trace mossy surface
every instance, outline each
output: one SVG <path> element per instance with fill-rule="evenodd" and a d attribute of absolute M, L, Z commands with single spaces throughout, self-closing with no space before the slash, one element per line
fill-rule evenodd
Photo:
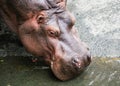
<path fill-rule="evenodd" d="M 56 79 L 54 75 L 52 73 L 49 67 L 46 66 L 43 62 L 37 63 L 32 63 L 30 59 L 27 57 L 8 57 L 4 58 L 0 58 L 0 86 L 120 86 L 120 58 L 93 58 L 92 62 L 88 68 L 84 71 L 84 73 L 79 76 L 78 77 L 68 81 L 63 82 Z"/>

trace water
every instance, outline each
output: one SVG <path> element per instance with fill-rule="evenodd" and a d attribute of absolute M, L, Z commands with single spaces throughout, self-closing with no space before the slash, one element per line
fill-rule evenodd
<path fill-rule="evenodd" d="M 32 63 L 30 59 L 27 57 L 8 57 L 4 58 L 0 58 L 0 86 L 120 86 L 120 58 L 93 58 L 93 60 L 91 64 L 85 72 L 76 78 L 68 81 L 62 82 L 55 78 L 55 77 L 52 73 L 49 67 L 46 66 L 43 62 L 37 63 Z"/>

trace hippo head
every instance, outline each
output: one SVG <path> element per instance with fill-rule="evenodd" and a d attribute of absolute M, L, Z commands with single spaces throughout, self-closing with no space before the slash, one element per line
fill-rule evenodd
<path fill-rule="evenodd" d="M 66 10 L 66 0 L 8 0 L 7 4 L 11 9 L 15 9 L 11 11 L 16 14 L 17 27 L 18 28 L 13 30 L 19 35 L 19 37 L 23 44 L 26 50 L 36 56 L 41 57 L 48 63 L 56 77 L 61 80 L 68 80 L 78 75 L 90 64 L 91 60 L 91 56 L 89 50 L 89 49 L 79 38 L 78 34 L 76 30 L 73 26 L 75 22 L 75 20 L 73 16 Z"/>

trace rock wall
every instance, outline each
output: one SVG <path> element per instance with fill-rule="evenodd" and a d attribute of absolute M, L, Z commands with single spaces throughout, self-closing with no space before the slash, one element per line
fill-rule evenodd
<path fill-rule="evenodd" d="M 26 52 L 20 41 L 17 36 L 17 35 L 10 31 L 6 24 L 5 23 L 1 17 L 0 20 L 0 57 L 13 56 L 32 56 Z"/>
<path fill-rule="evenodd" d="M 76 25 L 75 25 L 78 29 L 81 40 L 85 42 L 89 45 L 92 55 L 93 56 L 102 57 L 120 57 L 120 0 L 66 0 L 68 1 L 67 6 L 68 8 L 73 14 L 76 18 Z M 0 17 L 0 56 L 32 56 L 26 52 L 16 35 L 10 32 L 8 28 L 4 23 Z"/>
<path fill-rule="evenodd" d="M 80 36 L 80 38 L 84 41 L 90 46 L 91 52 L 93 56 L 104 57 L 120 57 L 120 0 L 67 0 L 68 2 L 68 9 L 73 13 L 76 18 L 76 26 L 78 29 Z"/>

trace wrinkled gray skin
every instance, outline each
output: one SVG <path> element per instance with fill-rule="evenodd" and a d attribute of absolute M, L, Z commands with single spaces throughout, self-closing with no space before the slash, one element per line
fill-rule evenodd
<path fill-rule="evenodd" d="M 0 14 L 4 19 L 13 32 L 15 32 L 19 37 L 24 46 L 29 53 L 31 53 L 36 56 L 42 57 L 51 68 L 53 72 L 57 78 L 64 81 L 67 80 L 71 79 L 78 75 L 90 64 L 91 60 L 91 56 L 88 48 L 85 43 L 81 42 L 78 35 L 76 30 L 73 26 L 75 22 L 75 20 L 73 16 L 66 10 L 66 0 L 1 0 L 0 3 Z"/>

